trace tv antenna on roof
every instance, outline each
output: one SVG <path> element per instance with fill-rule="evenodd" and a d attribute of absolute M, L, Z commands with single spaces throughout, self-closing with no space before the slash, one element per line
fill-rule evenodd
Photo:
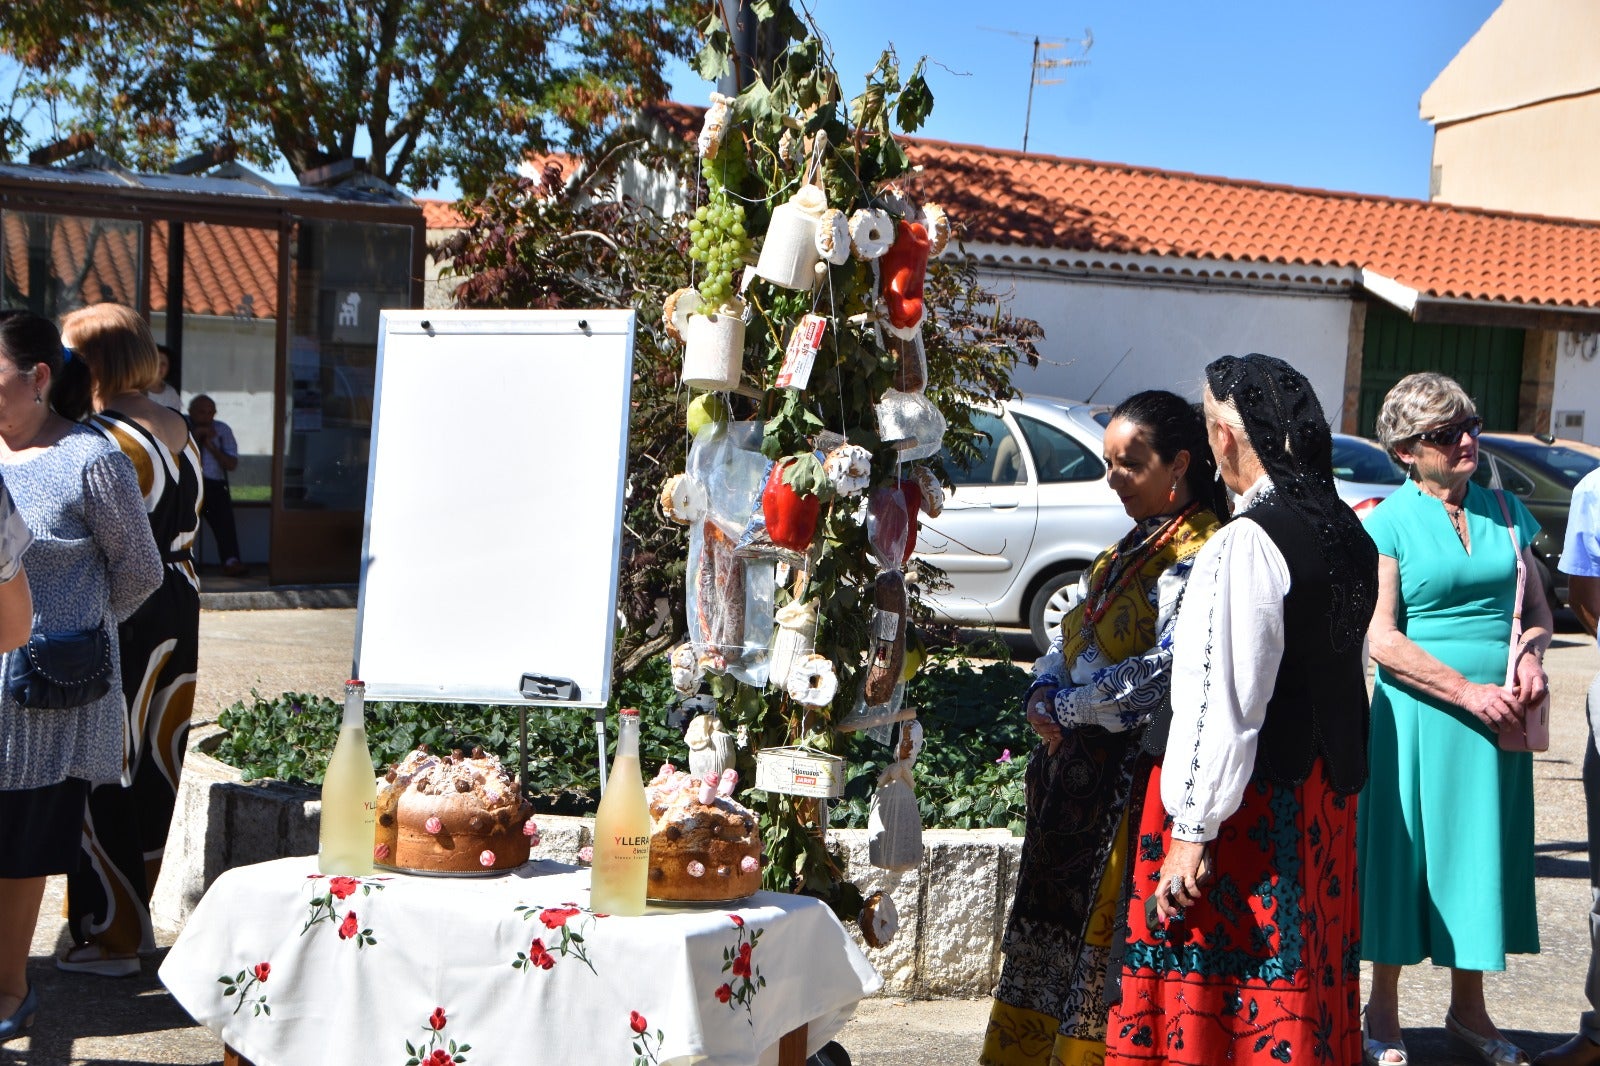
<path fill-rule="evenodd" d="M 1083 37 L 1078 39 L 1045 37 L 1009 30 L 986 27 L 979 28 L 986 31 L 1000 33 L 1023 39 L 1032 39 L 1033 48 L 1022 151 L 1026 154 L 1031 124 L 1031 109 L 1034 86 L 1061 84 L 1062 78 L 1045 76 L 1051 71 L 1088 64 L 1086 57 L 1094 42 L 1092 30 L 1086 28 Z M 1078 55 L 1058 58 L 1041 57 L 1042 53 L 1064 48 L 1069 46 L 1076 46 L 1082 50 Z"/>

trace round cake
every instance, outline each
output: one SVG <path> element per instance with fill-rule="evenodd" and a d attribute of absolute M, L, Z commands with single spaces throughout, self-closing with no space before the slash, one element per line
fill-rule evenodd
<path fill-rule="evenodd" d="M 649 785 L 647 791 L 652 823 L 647 894 L 652 899 L 675 901 L 724 901 L 740 899 L 761 889 L 762 849 L 757 816 L 726 794 L 737 777 L 727 770 L 722 781 L 707 783 L 667 764 Z"/>
<path fill-rule="evenodd" d="M 457 750 L 445 757 L 432 754 L 424 747 L 410 753 L 378 783 L 374 857 L 379 864 L 407 870 L 450 873 L 470 873 L 513 869 L 528 860 L 532 838 L 531 807 L 513 778 L 495 757 L 475 747 L 469 756 Z"/>

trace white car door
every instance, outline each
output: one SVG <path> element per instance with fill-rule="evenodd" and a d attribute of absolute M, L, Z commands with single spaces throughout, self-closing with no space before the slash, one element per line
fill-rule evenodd
<path fill-rule="evenodd" d="M 989 437 L 978 441 L 978 457 L 966 470 L 947 449 L 941 458 L 954 485 L 938 518 L 922 517 L 915 554 L 943 570 L 953 588 L 927 597 L 936 610 L 957 621 L 980 623 L 1015 623 L 1016 619 L 995 617 L 994 610 L 1017 579 L 1034 541 L 1038 493 L 1024 451 L 1024 442 L 999 415 L 983 412 L 974 414 L 973 425 Z"/>

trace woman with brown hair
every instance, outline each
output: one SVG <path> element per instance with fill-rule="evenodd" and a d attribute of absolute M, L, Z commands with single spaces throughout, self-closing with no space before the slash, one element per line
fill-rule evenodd
<path fill-rule="evenodd" d="M 121 685 L 129 713 L 130 784 L 102 784 L 90 793 L 83 837 L 84 859 L 68 881 L 68 918 L 74 945 L 56 960 L 62 971 L 128 977 L 140 971 L 139 952 L 155 948 L 148 910 L 176 798 L 192 712 L 198 649 L 199 585 L 191 553 L 197 531 L 201 490 L 200 457 L 183 417 L 145 394 L 159 382 L 160 358 L 145 320 L 125 306 L 103 302 L 71 313 L 63 321 L 63 339 L 90 371 L 94 412 L 89 423 L 133 462 L 150 527 L 164 561 L 162 586 L 118 629 L 122 655 Z"/>

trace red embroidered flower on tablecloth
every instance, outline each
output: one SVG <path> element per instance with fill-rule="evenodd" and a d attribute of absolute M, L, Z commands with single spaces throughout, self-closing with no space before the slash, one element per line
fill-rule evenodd
<path fill-rule="evenodd" d="M 471 1045 L 446 1039 L 443 1032 L 449 1021 L 444 1007 L 437 1006 L 421 1027 L 428 1037 L 426 1041 L 415 1045 L 407 1039 L 405 1046 L 408 1057 L 405 1066 L 452 1066 L 467 1062 L 465 1053 L 471 1049 Z"/>
<path fill-rule="evenodd" d="M 597 972 L 586 951 L 585 936 L 597 918 L 603 917 L 571 903 L 564 903 L 556 907 L 545 907 L 518 905 L 515 909 L 526 921 L 536 917 L 546 929 L 559 932 L 559 939 L 547 947 L 542 939 L 534 939 L 527 953 L 519 952 L 512 966 L 526 971 L 537 969 L 550 970 L 555 964 L 554 955 L 558 954 L 564 958 L 575 958 L 586 965 L 593 973 Z"/>
<path fill-rule="evenodd" d="M 302 937 L 323 922 L 334 923 L 340 940 L 353 940 L 359 949 L 377 942 L 371 929 L 359 927 L 355 910 L 348 910 L 342 920 L 338 912 L 346 900 L 353 902 L 356 895 L 366 897 L 385 888 L 386 877 L 365 879 L 343 876 L 324 879 L 322 875 L 310 875 L 306 882 L 312 886 L 313 895 L 309 902 L 309 915 L 301 931 Z"/>
<path fill-rule="evenodd" d="M 271 1009 L 265 994 L 258 995 L 253 1001 L 248 1000 L 249 994 L 254 987 L 265 982 L 269 976 L 271 968 L 269 962 L 263 961 L 256 964 L 249 970 L 241 970 L 232 975 L 224 974 L 218 977 L 218 981 L 223 987 L 223 998 L 238 996 L 232 1013 L 237 1015 L 247 1001 L 252 1002 L 254 1015 L 271 1015 Z"/>
<path fill-rule="evenodd" d="M 556 961 L 546 948 L 541 938 L 535 938 L 532 942 L 527 957 L 528 964 L 546 970 L 552 969 Z"/>
<path fill-rule="evenodd" d="M 576 907 L 544 908 L 539 914 L 539 919 L 545 927 L 552 930 L 563 927 L 568 921 L 581 913 L 581 909 Z"/>
<path fill-rule="evenodd" d="M 723 949 L 724 964 L 722 970 L 731 974 L 732 980 L 716 989 L 714 994 L 718 1000 L 732 1008 L 742 1007 L 746 1010 L 747 1022 L 753 1026 L 753 1000 L 756 994 L 766 983 L 753 959 L 753 954 L 763 930 L 748 926 L 740 915 L 728 914 L 737 929 L 737 938 L 735 946 Z"/>
<path fill-rule="evenodd" d="M 630 1011 L 629 1025 L 634 1037 L 632 1047 L 635 1053 L 634 1066 L 651 1066 L 659 1062 L 658 1054 L 664 1035 L 661 1030 L 657 1030 L 653 1035 L 648 1032 L 648 1020 L 637 1011 Z"/>

